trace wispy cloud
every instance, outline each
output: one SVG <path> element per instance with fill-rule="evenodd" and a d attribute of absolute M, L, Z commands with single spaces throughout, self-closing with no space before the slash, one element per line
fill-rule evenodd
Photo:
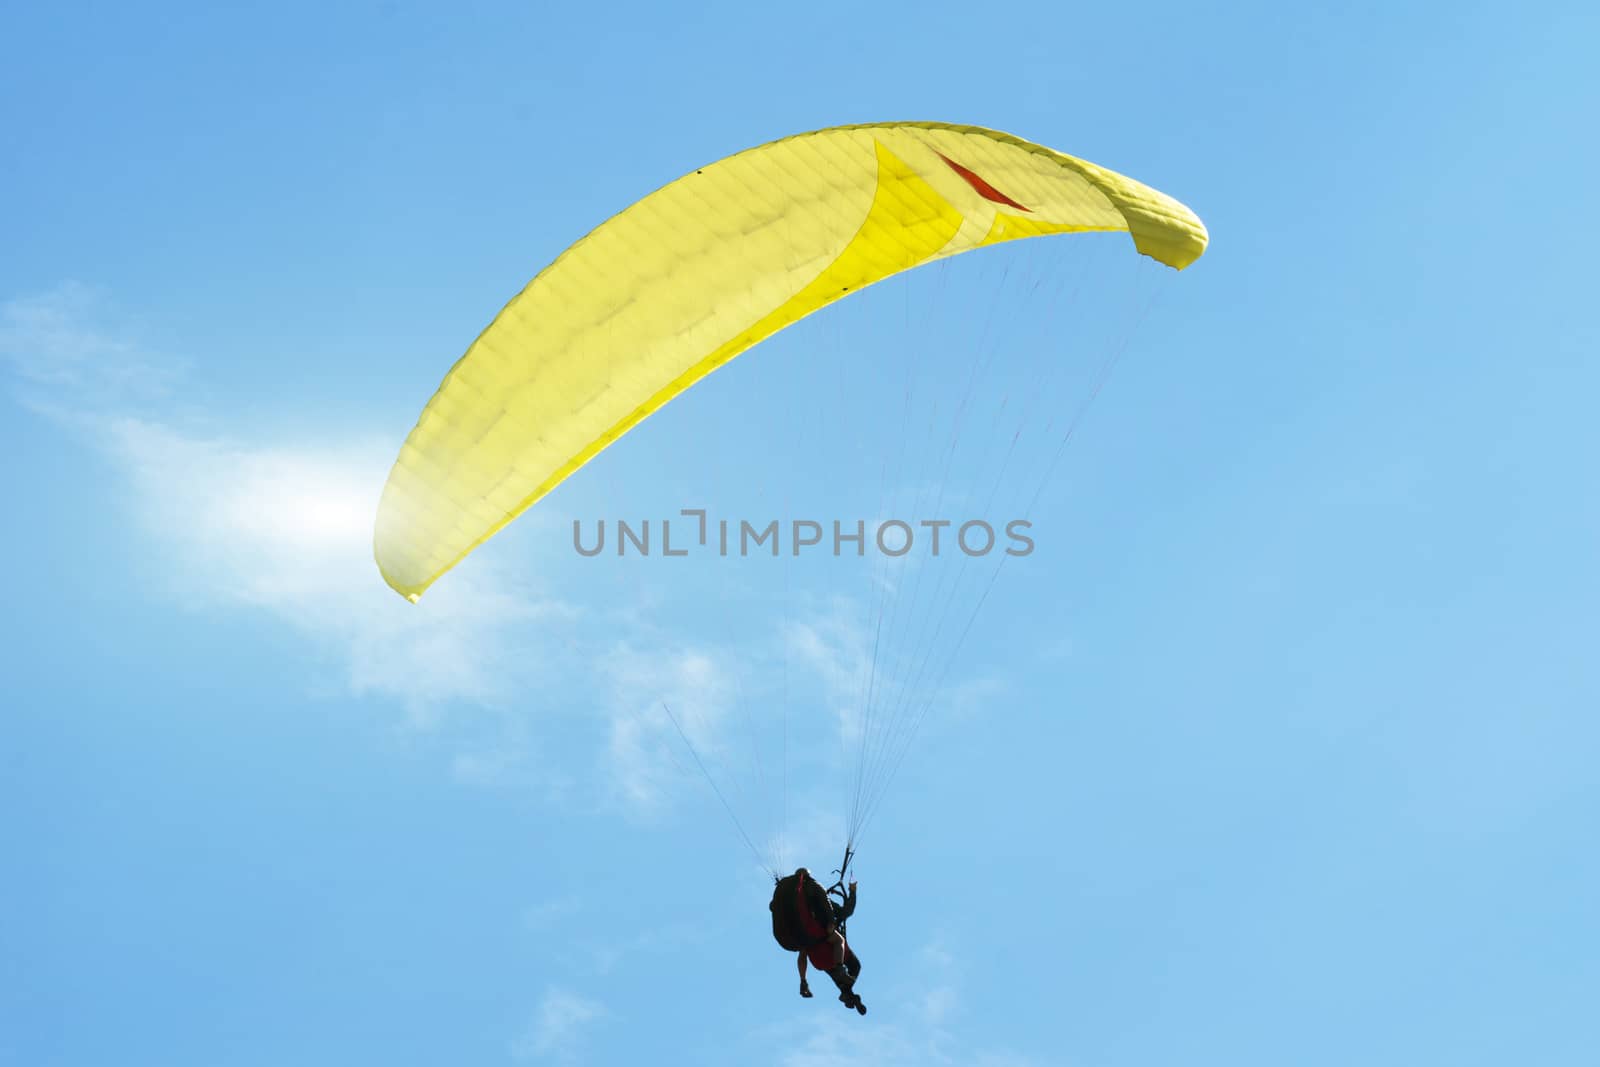
<path fill-rule="evenodd" d="M 806 1037 L 790 1046 L 780 1062 L 787 1067 L 909 1067 L 933 1063 L 953 1062 L 938 1050 L 933 1040 L 906 1027 L 874 1024 L 854 1018 L 846 1020 L 831 1012 L 807 1029 Z"/>
<path fill-rule="evenodd" d="M 526 932 L 540 934 L 564 924 L 582 911 L 582 903 L 579 897 L 572 895 L 544 900 L 524 908 L 519 917 L 520 924 Z"/>
<path fill-rule="evenodd" d="M 609 767 L 621 802 L 635 814 L 648 815 L 658 811 L 673 787 L 694 772 L 695 754 L 711 768 L 723 767 L 722 734 L 720 729 L 734 703 L 736 683 L 716 652 L 691 646 L 645 647 L 629 642 L 619 642 L 603 653 L 599 666 L 610 687 L 612 711 L 608 755 Z"/>
<path fill-rule="evenodd" d="M 522 649 L 515 658 L 507 634 L 516 627 L 572 612 L 564 605 L 541 599 L 524 578 L 488 564 L 473 567 L 421 605 L 406 605 L 380 582 L 370 561 L 371 518 L 388 464 L 387 449 L 366 441 L 293 448 L 184 434 L 181 430 L 143 420 L 120 418 L 98 422 L 98 440 L 130 477 L 143 527 L 155 536 L 170 565 L 165 569 L 175 591 L 196 607 L 243 606 L 259 609 L 342 654 L 352 690 L 394 697 L 422 718 L 436 705 L 456 699 L 489 706 L 506 697 L 511 663 L 526 664 Z"/>
<path fill-rule="evenodd" d="M 520 1060 L 542 1060 L 559 1063 L 578 1062 L 587 1034 L 597 1022 L 610 1014 L 600 1002 L 559 988 L 552 988 L 545 993 L 526 1031 L 513 1042 L 511 1050 L 514 1057 Z"/>
<path fill-rule="evenodd" d="M 22 400 L 45 410 L 69 401 L 76 408 L 151 399 L 166 395 L 179 373 L 170 360 L 158 359 L 105 320 L 103 296 L 81 283 L 65 283 L 48 292 L 12 299 L 0 305 L 0 355 L 17 379 Z"/>
<path fill-rule="evenodd" d="M 843 764 L 842 749 L 817 709 L 826 707 L 827 685 L 819 687 L 809 663 L 792 657 L 787 687 L 779 660 L 785 639 L 781 630 L 764 639 L 752 638 L 737 646 L 617 643 L 600 662 L 612 693 L 608 770 L 619 803 L 632 817 L 659 818 L 675 802 L 694 797 L 707 806 L 732 808 L 729 832 L 745 834 L 754 857 L 768 872 L 791 866 L 802 856 L 814 866 L 839 848 L 841 828 L 836 800 Z"/>
<path fill-rule="evenodd" d="M 961 977 L 957 961 L 939 942 L 931 942 L 917 952 L 918 986 L 885 994 L 903 1005 L 914 1005 L 915 1011 L 889 1022 L 880 1022 L 871 1013 L 864 1019 L 842 1011 L 825 1012 L 787 1043 L 789 1050 L 781 1061 L 787 1067 L 866 1067 L 907 1067 L 930 1064 L 980 1065 L 984 1067 L 1035 1067 L 1038 1061 L 989 1045 L 975 1049 L 958 1038 L 952 1027 L 960 1013 Z M 866 991 L 868 1005 L 873 1003 L 869 985 Z"/>
<path fill-rule="evenodd" d="M 197 428 L 162 399 L 182 374 L 103 324 L 93 292 L 72 284 L 50 293 L 0 304 L 0 353 L 14 372 L 14 394 L 70 432 L 84 436 L 125 476 L 133 492 L 134 526 L 152 540 L 161 578 L 181 601 L 198 610 L 245 607 L 267 613 L 307 637 L 341 663 L 351 691 L 394 698 L 420 721 L 451 700 L 491 706 L 506 697 L 529 666 L 525 647 L 515 647 L 510 636 L 521 627 L 573 614 L 573 609 L 539 593 L 527 576 L 483 560 L 414 608 L 387 591 L 371 561 L 371 521 L 394 447 L 374 437 L 349 436 L 288 443 L 254 440 Z"/>
<path fill-rule="evenodd" d="M 632 957 L 645 956 L 658 958 L 672 956 L 681 957 L 685 951 L 703 940 L 707 934 L 701 923 L 659 921 L 648 925 L 625 937 L 619 937 L 610 932 L 602 933 L 598 939 L 583 941 L 581 948 L 588 964 L 596 975 L 606 975 L 617 970 L 623 961 Z"/>
<path fill-rule="evenodd" d="M 788 623 L 783 632 L 788 655 L 813 681 L 835 718 L 843 740 L 848 743 L 858 740 L 861 727 L 859 712 L 862 697 L 871 679 L 870 664 L 871 636 L 856 603 L 842 598 L 834 598 Z"/>
<path fill-rule="evenodd" d="M 556 678 L 580 690 L 609 717 L 602 769 L 618 808 L 636 817 L 656 817 L 669 800 L 704 788 L 696 756 L 746 820 L 757 852 L 794 855 L 834 835 L 783 811 L 786 735 L 777 732 L 790 706 L 826 709 L 841 745 L 821 739 L 808 772 L 814 780 L 836 753 L 857 752 L 864 692 L 884 705 L 893 695 L 881 663 L 875 675 L 864 605 L 846 598 L 799 602 L 789 621 L 722 646 L 685 639 L 657 622 L 666 610 L 641 589 L 637 603 L 613 606 L 603 621 L 547 592 L 533 572 L 494 552 L 480 553 L 413 606 L 384 587 L 371 560 L 371 522 L 397 443 L 388 436 L 341 427 L 314 439 L 272 440 L 195 416 L 205 385 L 186 378 L 180 365 L 151 351 L 86 286 L 71 285 L 0 305 L 0 358 L 11 370 L 12 394 L 94 445 L 130 486 L 130 513 L 118 529 L 148 539 L 156 577 L 172 597 L 197 612 L 242 610 L 261 614 L 303 636 L 345 690 L 395 703 L 418 725 L 436 725 L 452 706 L 488 713 L 491 724 L 452 756 L 451 771 L 459 780 L 479 786 L 564 788 L 572 783 L 541 760 L 536 727 L 519 706 L 529 693 L 550 693 Z"/>

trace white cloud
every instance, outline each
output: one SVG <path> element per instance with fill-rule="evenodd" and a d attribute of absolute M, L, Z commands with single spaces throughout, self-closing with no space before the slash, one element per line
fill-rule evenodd
<path fill-rule="evenodd" d="M 618 643 L 601 659 L 599 671 L 611 687 L 610 745 L 605 758 L 618 802 L 631 817 L 660 818 L 677 801 L 692 799 L 720 809 L 726 803 L 738 821 L 728 829 L 748 835 L 752 856 L 768 872 L 837 860 L 842 830 L 838 800 L 843 765 L 840 747 L 816 713 L 819 693 L 808 662 L 793 662 L 788 693 L 777 660 L 784 637 L 780 632 L 767 642 L 753 641 L 731 647 Z"/>
<path fill-rule="evenodd" d="M 696 754 L 713 777 L 726 777 L 721 728 L 735 700 L 736 684 L 714 651 L 694 647 L 642 648 L 630 642 L 619 642 L 601 656 L 598 673 L 609 681 L 612 712 L 608 757 L 610 771 L 619 797 L 629 811 L 645 816 L 659 811 L 670 792 L 677 792 L 686 778 L 700 776 L 694 762 Z M 731 780 L 717 785 L 731 787 Z"/>
<path fill-rule="evenodd" d="M 552 988 L 545 993 L 527 1030 L 512 1043 L 512 1055 L 519 1060 L 547 1060 L 555 1062 L 575 1062 L 582 1049 L 585 1036 L 594 1024 L 610 1014 L 600 1002 L 564 990 Z"/>
<path fill-rule="evenodd" d="M 452 777 L 460 783 L 483 789 L 528 791 L 533 789 L 550 802 L 568 802 L 580 791 L 580 781 L 560 762 L 544 758 L 529 717 L 512 714 L 500 714 L 480 724 L 475 736 L 456 739 L 460 748 L 451 756 L 449 767 Z"/>
<path fill-rule="evenodd" d="M 657 922 L 647 925 L 627 938 L 618 938 L 607 933 L 599 939 L 586 942 L 583 947 L 589 965 L 596 975 L 606 975 L 616 970 L 624 959 L 637 956 L 668 956 L 681 958 L 685 949 L 700 943 L 707 935 L 702 923 L 670 922 Z"/>
<path fill-rule="evenodd" d="M 46 409 L 68 392 L 76 407 L 109 402 L 123 403 L 165 394 L 176 377 L 168 362 L 156 359 L 101 320 L 103 300 L 92 288 L 76 283 L 66 283 L 49 292 L 9 300 L 0 306 L 0 355 L 21 382 L 23 399 Z"/>
<path fill-rule="evenodd" d="M 859 608 L 852 602 L 841 598 L 832 601 L 787 625 L 783 634 L 787 649 L 801 670 L 809 672 L 837 721 L 842 740 L 847 744 L 859 739 L 860 726 L 859 705 L 869 680 L 871 638 L 861 620 Z"/>
<path fill-rule="evenodd" d="M 582 903 L 579 897 L 572 895 L 541 901 L 523 909 L 519 917 L 520 924 L 524 930 L 530 933 L 543 933 L 553 928 L 564 924 L 582 911 Z"/>
<path fill-rule="evenodd" d="M 924 1023 L 931 1028 L 939 1027 L 948 1021 L 958 1006 L 959 976 L 954 957 L 938 941 L 924 946 L 919 952 L 920 972 L 929 979 L 921 994 L 919 1007 Z"/>
<path fill-rule="evenodd" d="M 572 617 L 574 609 L 541 595 L 526 576 L 489 559 L 477 560 L 419 605 L 411 606 L 384 587 L 371 557 L 372 520 L 395 445 L 375 438 L 338 437 L 282 444 L 199 430 L 163 402 L 179 373 L 103 323 L 105 303 L 86 287 L 66 284 L 53 292 L 0 304 L 0 356 L 14 371 L 15 392 L 25 403 L 87 439 L 124 473 L 133 492 L 134 518 L 159 555 L 159 577 L 184 602 L 198 610 L 245 607 L 270 614 L 340 660 L 350 690 L 396 699 L 420 722 L 450 700 L 491 707 L 520 689 L 519 681 L 537 666 L 512 636 L 527 625 Z M 460 769 L 463 776 L 483 778 L 490 771 L 470 757 Z"/>
<path fill-rule="evenodd" d="M 806 1038 L 790 1047 L 780 1062 L 787 1067 L 903 1067 L 952 1062 L 938 1050 L 934 1041 L 927 1035 L 914 1033 L 905 1027 L 874 1024 L 854 1016 L 844 1020 L 831 1012 L 807 1028 Z"/>
<path fill-rule="evenodd" d="M 687 643 L 654 624 L 671 606 L 651 603 L 647 589 L 600 620 L 546 594 L 529 573 L 493 551 L 477 554 L 414 606 L 384 587 L 371 558 L 371 521 L 397 443 L 384 437 L 336 432 L 317 440 L 267 441 L 182 415 L 172 396 L 194 393 L 171 364 L 125 338 L 135 332 L 107 323 L 104 301 L 83 286 L 0 304 L 0 356 L 14 369 L 14 386 L 27 402 L 93 442 L 128 480 L 134 522 L 121 527 L 149 538 L 165 589 L 195 611 L 247 610 L 268 616 L 307 639 L 348 691 L 396 702 L 416 725 L 435 725 L 452 704 L 490 712 L 489 724 L 452 756 L 451 773 L 479 787 L 570 789 L 573 777 L 543 763 L 530 721 L 515 710 L 528 692 L 549 693 L 559 676 L 594 694 L 610 716 L 605 762 L 620 808 L 638 817 L 660 814 L 669 798 L 704 790 L 696 753 L 769 863 L 836 847 L 838 829 L 806 814 L 836 805 L 795 798 L 802 788 L 851 761 L 861 729 L 860 704 L 872 667 L 864 605 L 845 598 L 797 604 L 800 616 L 767 635 L 741 637 L 724 647 Z M 795 777 L 787 813 L 783 801 L 787 758 L 775 716 L 791 707 L 819 708 L 834 720 L 841 749 L 815 736 L 805 778 Z M 872 685 L 880 706 L 894 695 L 881 663 Z M 794 695 L 776 692 L 779 676 L 793 679 Z M 662 708 L 670 706 L 688 746 Z"/>
<path fill-rule="evenodd" d="M 371 561 L 371 520 L 389 461 L 386 447 L 367 442 L 289 448 L 194 436 L 150 421 L 120 418 L 96 421 L 101 444 L 126 471 L 135 490 L 139 517 L 165 554 L 173 589 L 193 606 L 258 608 L 342 655 L 352 691 L 394 697 L 424 720 L 435 705 L 455 699 L 490 706 L 508 695 L 513 663 L 526 668 L 525 649 L 512 656 L 510 632 L 529 623 L 572 614 L 567 606 L 538 598 L 527 582 L 487 562 L 475 565 L 419 605 L 410 605 L 386 588 Z"/>
<path fill-rule="evenodd" d="M 914 1006 L 914 1012 L 893 1021 L 881 1022 L 870 1012 L 864 1019 L 839 1008 L 807 1022 L 804 1030 L 785 1043 L 789 1049 L 781 1062 L 787 1067 L 912 1067 L 930 1064 L 981 1065 L 985 1067 L 1032 1067 L 1037 1061 L 988 1045 L 981 1048 L 967 1047 L 948 1027 L 960 1012 L 961 976 L 955 959 L 940 943 L 932 942 L 918 951 L 917 984 L 914 989 L 885 992 L 886 1000 Z M 870 1010 L 875 1001 L 870 984 L 862 990 Z"/>

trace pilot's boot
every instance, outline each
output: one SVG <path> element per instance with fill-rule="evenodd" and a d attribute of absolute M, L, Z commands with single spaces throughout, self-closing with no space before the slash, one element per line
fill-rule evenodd
<path fill-rule="evenodd" d="M 833 979 L 840 990 L 839 1000 L 847 1007 L 856 1010 L 860 1014 L 866 1014 L 865 1005 L 853 990 L 854 980 L 844 966 L 840 965 L 828 971 L 828 975 Z"/>

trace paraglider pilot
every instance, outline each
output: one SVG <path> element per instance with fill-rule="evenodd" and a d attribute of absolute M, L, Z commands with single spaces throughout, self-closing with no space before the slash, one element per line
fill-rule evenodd
<path fill-rule="evenodd" d="M 833 901 L 825 890 L 803 866 L 792 875 L 778 880 L 770 906 L 774 937 L 783 948 L 796 952 L 801 997 L 812 997 L 806 977 L 808 962 L 831 977 L 840 989 L 840 1002 L 864 1015 L 867 1008 L 852 988 L 862 966 L 845 938 L 843 928 L 856 906 L 856 883 L 852 880 L 840 903 Z"/>

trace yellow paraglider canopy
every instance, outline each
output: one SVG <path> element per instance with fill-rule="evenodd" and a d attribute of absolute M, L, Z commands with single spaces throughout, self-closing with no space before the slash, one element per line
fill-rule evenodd
<path fill-rule="evenodd" d="M 1208 244 L 1205 226 L 1185 205 L 1132 179 L 1015 137 L 981 128 L 927 123 L 897 123 L 824 129 L 753 148 L 695 171 L 639 200 L 571 246 L 512 299 L 449 372 L 407 439 L 384 488 L 375 528 L 375 557 L 386 582 L 413 602 L 443 573 L 643 419 L 739 353 L 850 292 L 931 260 L 1018 238 L 1087 231 L 1127 231 L 1138 251 L 1178 270 L 1198 259 Z"/>

